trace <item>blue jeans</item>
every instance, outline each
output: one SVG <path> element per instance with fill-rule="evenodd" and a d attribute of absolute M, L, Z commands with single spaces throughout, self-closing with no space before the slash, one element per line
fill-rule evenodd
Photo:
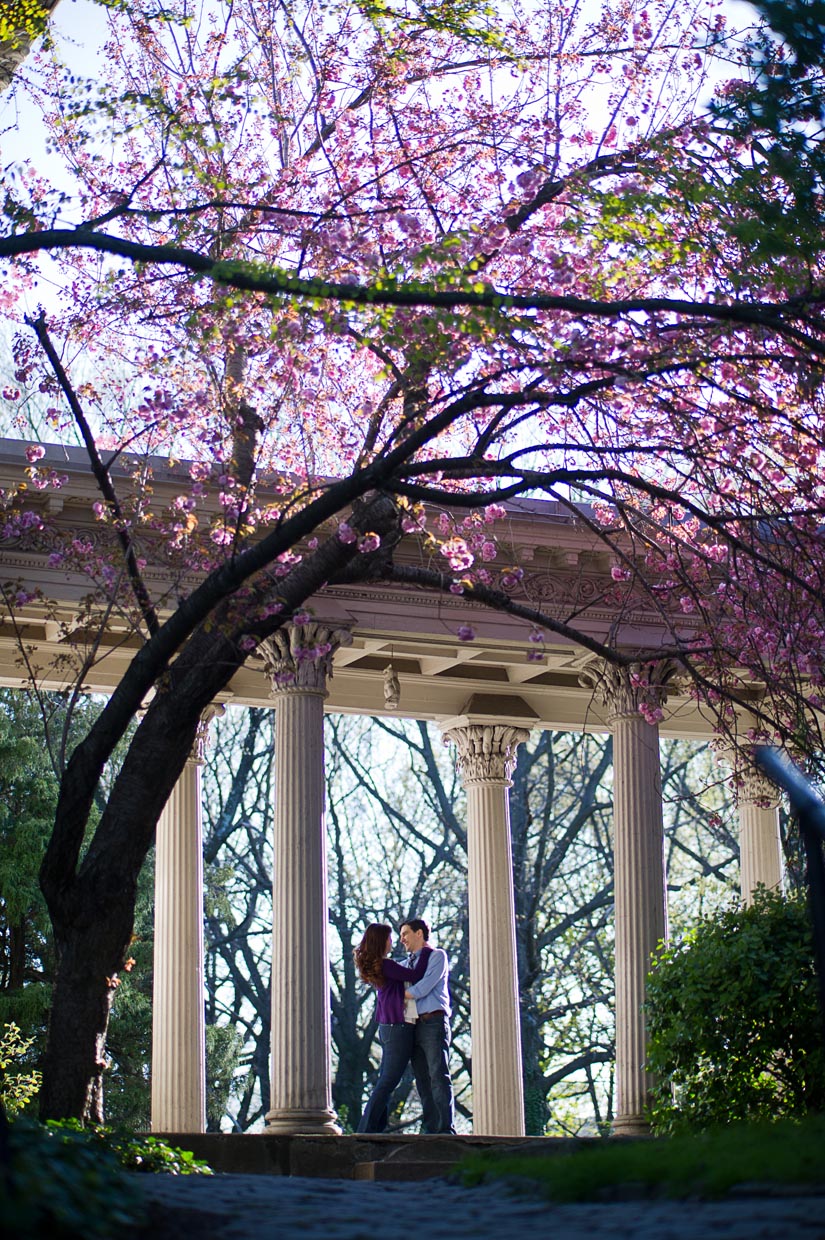
<path fill-rule="evenodd" d="M 451 1035 L 449 1020 L 445 1012 L 440 1012 L 427 1019 L 419 1018 L 414 1027 L 414 1045 L 412 1060 L 416 1083 L 422 1107 L 422 1131 L 426 1133 L 455 1133 L 454 1116 L 454 1104 L 449 1065 L 449 1050 Z"/>
<path fill-rule="evenodd" d="M 383 1024 L 379 1026 L 379 1038 L 382 1048 L 382 1056 L 379 1077 L 365 1109 L 358 1127 L 358 1133 L 385 1132 L 388 1123 L 390 1099 L 411 1059 L 413 1050 L 415 1025 L 402 1023 L 398 1024 Z"/>

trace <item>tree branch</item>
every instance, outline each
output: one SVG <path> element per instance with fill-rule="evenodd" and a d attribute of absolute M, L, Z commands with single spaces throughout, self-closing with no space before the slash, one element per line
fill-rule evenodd
<path fill-rule="evenodd" d="M 825 292 L 813 290 L 806 299 L 780 302 L 729 303 L 661 297 L 624 298 L 612 301 L 542 293 L 511 293 L 490 287 L 480 291 L 459 288 L 445 289 L 411 281 L 399 286 L 390 277 L 374 284 L 349 284 L 297 277 L 286 271 L 260 264 L 237 261 L 220 261 L 181 246 L 143 244 L 81 227 L 73 229 L 47 229 L 0 238 L 0 258 L 11 258 L 26 254 L 81 249 L 117 255 L 136 263 L 170 266 L 212 279 L 220 285 L 271 296 L 337 302 L 357 306 L 385 306 L 446 309 L 474 308 L 504 313 L 510 310 L 536 310 L 559 311 L 584 317 L 615 318 L 635 313 L 667 315 L 769 329 L 818 356 L 825 356 L 825 342 L 787 322 L 785 316 L 805 322 L 807 311 L 825 305 Z"/>
<path fill-rule="evenodd" d="M 99 455 L 94 437 L 75 391 L 50 338 L 44 314 L 42 310 L 37 318 L 26 317 L 25 321 L 31 327 L 48 359 L 71 410 L 87 450 L 93 474 L 100 490 L 114 518 L 117 537 L 124 554 L 128 575 L 136 601 L 150 634 L 156 634 L 160 627 L 156 612 L 139 569 L 132 539 L 128 531 L 129 524 L 125 517 L 107 469 Z"/>

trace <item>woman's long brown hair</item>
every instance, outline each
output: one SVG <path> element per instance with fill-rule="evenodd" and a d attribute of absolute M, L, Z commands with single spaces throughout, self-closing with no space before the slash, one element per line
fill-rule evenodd
<path fill-rule="evenodd" d="M 360 944 L 354 950 L 353 954 L 356 966 L 363 981 L 378 988 L 382 987 L 384 983 L 382 968 L 382 962 L 386 952 L 388 938 L 391 934 L 391 926 L 373 923 L 367 927 Z"/>

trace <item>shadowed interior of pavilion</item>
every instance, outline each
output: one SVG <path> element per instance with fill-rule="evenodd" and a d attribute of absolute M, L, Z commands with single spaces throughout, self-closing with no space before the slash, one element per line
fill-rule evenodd
<path fill-rule="evenodd" d="M 200 771 L 209 719 L 158 824 L 156 858 L 152 1082 L 152 1126 L 228 1171 L 241 1156 L 251 1169 L 277 1173 L 354 1175 L 356 1169 L 446 1166 L 468 1142 L 525 1140 L 508 793 L 518 746 L 537 728 L 612 731 L 614 739 L 615 963 L 617 1100 L 614 1133 L 643 1136 L 651 1081 L 645 1069 L 644 985 L 651 953 L 665 934 L 666 910 L 659 735 L 707 740 L 714 726 L 667 661 L 620 669 L 551 634 L 538 658 L 526 624 L 462 599 L 394 585 L 364 583 L 327 587 L 310 601 L 311 622 L 281 628 L 235 676 L 222 700 L 275 709 L 273 937 L 279 949 L 272 979 L 271 1103 L 264 1135 L 205 1134 L 202 839 Z M 468 870 L 474 1137 L 341 1137 L 331 1100 L 324 812 L 323 711 L 396 715 L 435 721 L 454 750 L 467 798 Z M 65 689 L 84 637 L 74 618 L 89 584 L 80 573 L 49 567 L 49 527 L 77 529 L 93 542 L 101 536 L 89 514 L 94 485 L 81 450 L 52 450 L 67 480 L 59 495 L 30 502 L 50 505 L 42 540 L 4 548 L 4 574 L 18 579 L 33 599 L 0 625 L 0 683 L 21 684 L 20 642 L 30 650 L 31 671 L 43 688 Z M 576 615 L 580 630 L 631 652 L 664 642 L 661 621 L 641 600 L 618 617 L 607 602 L 611 560 L 588 525 L 555 503 L 522 500 L 509 505 L 505 551 L 526 570 L 522 590 L 550 616 Z M 765 780 L 750 771 L 737 771 L 742 893 L 746 900 L 759 882 L 772 889 L 782 883 L 776 795 Z M 89 691 L 109 694 L 137 649 L 138 638 L 114 617 L 82 682 Z M 0 486 L 21 476 L 27 444 L 1 441 Z M 153 480 L 159 502 L 176 491 L 175 472 L 159 463 Z M 295 652 L 320 643 L 329 649 L 318 661 L 301 660 Z M 150 562 L 146 575 L 162 591 L 164 567 Z M 385 693 L 385 676 L 393 668 L 401 695 Z M 649 722 L 639 709 L 655 705 L 662 722 Z M 565 1139 L 532 1138 L 557 1148 L 567 1148 Z M 473 641 L 457 640 L 462 626 L 474 630 Z M 54 603 L 48 610 L 36 597 L 37 590 Z"/>

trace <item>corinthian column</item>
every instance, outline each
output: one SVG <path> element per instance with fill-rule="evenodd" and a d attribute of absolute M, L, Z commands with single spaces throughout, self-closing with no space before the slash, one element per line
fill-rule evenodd
<path fill-rule="evenodd" d="M 616 1053 L 617 1103 L 613 1129 L 616 1134 L 640 1134 L 649 1130 L 645 1115 L 653 1079 L 646 1069 L 646 1029 L 643 1009 L 646 979 L 651 967 L 651 956 L 666 934 L 666 894 L 658 721 L 665 696 L 664 683 L 671 669 L 668 665 L 638 665 L 626 670 L 600 663 L 587 677 L 606 707 L 614 738 L 614 849 Z"/>
<path fill-rule="evenodd" d="M 313 623 L 280 629 L 262 648 L 276 707 L 274 770 L 273 920 L 271 1108 L 266 1117 L 269 1132 L 339 1134 L 331 1094 L 327 881 L 324 815 L 324 761 L 323 706 L 335 648 L 351 640 L 349 633 Z"/>
<path fill-rule="evenodd" d="M 151 1087 L 151 1125 L 153 1132 L 196 1133 L 205 1131 L 205 1075 L 203 881 L 201 777 L 209 721 L 225 709 L 216 705 L 203 714 L 193 751 L 161 814 L 157 829 L 155 868 L 154 964 Z"/>
<path fill-rule="evenodd" d="M 782 890 L 783 871 L 778 809 L 780 800 L 776 787 L 754 766 L 751 745 L 744 743 L 737 745 L 729 741 L 718 741 L 713 746 L 717 762 L 723 763 L 730 768 L 739 824 L 740 880 L 741 899 L 744 904 L 751 904 L 756 887 L 761 884 L 770 890 Z M 746 718 L 742 730 L 752 721 Z"/>
<path fill-rule="evenodd" d="M 510 726 L 471 723 L 465 718 L 443 724 L 444 736 L 456 746 L 459 771 L 467 794 L 467 820 L 473 1108 L 473 1134 L 500 1136 L 525 1135 L 511 838 L 508 793 L 518 745 L 529 737 L 529 730 Z"/>
<path fill-rule="evenodd" d="M 759 772 L 750 767 L 743 775 L 737 786 L 736 795 L 739 823 L 740 863 L 740 889 L 743 903 L 750 904 L 759 883 L 772 890 L 781 890 L 783 874 L 778 812 L 779 800 L 776 788 Z"/>

